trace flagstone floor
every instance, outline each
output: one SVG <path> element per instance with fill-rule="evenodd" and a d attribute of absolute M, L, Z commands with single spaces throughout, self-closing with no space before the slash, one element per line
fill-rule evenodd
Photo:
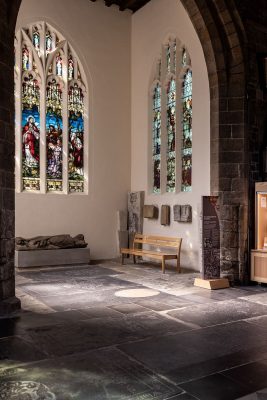
<path fill-rule="evenodd" d="M 195 272 L 178 274 L 170 268 L 163 276 L 159 267 L 142 263 L 135 265 L 129 263 L 122 266 L 114 260 L 96 265 L 19 271 L 16 276 L 17 296 L 22 300 L 22 310 L 11 318 L 0 318 L 0 400 L 183 400 L 198 399 L 202 400 L 267 399 L 267 315 L 267 288 L 259 285 L 232 288 L 214 291 L 193 287 Z"/>

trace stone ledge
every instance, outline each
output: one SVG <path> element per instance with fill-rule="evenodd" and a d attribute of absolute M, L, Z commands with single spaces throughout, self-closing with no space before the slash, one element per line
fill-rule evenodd
<path fill-rule="evenodd" d="M 20 251 L 16 250 L 15 253 L 15 266 L 18 268 L 36 267 L 47 266 L 71 265 L 80 264 L 89 264 L 90 260 L 90 248 L 73 248 L 71 249 L 33 250 Z"/>

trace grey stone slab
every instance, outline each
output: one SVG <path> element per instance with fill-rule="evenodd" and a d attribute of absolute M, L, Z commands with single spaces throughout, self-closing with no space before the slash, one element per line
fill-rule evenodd
<path fill-rule="evenodd" d="M 18 365 L 29 362 L 41 360 L 47 358 L 47 354 L 35 346 L 33 342 L 24 340 L 24 338 L 17 336 L 13 336 L 6 338 L 0 339 L 0 371 L 6 366 L 14 365 Z"/>
<path fill-rule="evenodd" d="M 214 302 L 217 300 L 213 299 L 210 295 L 203 295 L 203 293 L 199 294 L 200 293 L 191 293 L 193 294 L 188 294 L 182 295 L 177 298 L 179 298 L 185 302 L 199 304 L 205 304 L 209 303 L 214 304 Z"/>
<path fill-rule="evenodd" d="M 135 303 L 141 306 L 154 311 L 163 311 L 172 309 L 173 307 L 169 305 L 162 302 L 157 301 L 153 300 L 146 299 L 142 299 L 142 300 L 135 301 Z"/>
<path fill-rule="evenodd" d="M 244 385 L 249 387 L 249 393 L 260 390 L 265 388 L 267 384 L 267 361 L 263 362 L 257 362 L 251 363 L 234 368 L 227 371 L 223 372 L 223 375 L 229 378 L 238 383 L 238 385 Z"/>
<path fill-rule="evenodd" d="M 181 393 L 183 394 L 179 394 L 171 397 L 166 398 L 166 400 L 196 400 L 196 397 L 194 397 L 187 393 Z"/>
<path fill-rule="evenodd" d="M 31 279 L 37 282 L 41 281 L 42 283 L 47 282 L 59 281 L 62 282 L 68 282 L 72 279 L 79 278 L 89 278 L 99 276 L 103 276 L 107 275 L 108 276 L 117 275 L 120 273 L 111 269 L 102 267 L 98 265 L 90 265 L 87 267 L 75 267 L 71 269 L 57 269 L 53 270 L 49 269 L 43 269 L 40 271 L 26 270 L 22 270 L 17 272 L 17 276 L 21 276 L 24 278 Z"/>
<path fill-rule="evenodd" d="M 147 308 L 143 307 L 140 305 L 132 303 L 128 303 L 130 304 L 120 304 L 112 306 L 110 307 L 113 309 L 123 314 L 133 314 L 142 312 L 146 312 L 148 311 Z"/>
<path fill-rule="evenodd" d="M 123 298 L 115 296 L 116 291 L 120 290 L 120 287 L 109 289 L 101 290 L 101 286 L 98 290 L 91 288 L 92 289 L 81 292 L 71 292 L 71 291 L 67 294 L 62 294 L 50 296 L 37 296 L 38 300 L 46 305 L 52 309 L 56 311 L 62 311 L 77 310 L 86 308 L 103 306 L 108 306 L 116 304 L 126 303 L 130 302 L 128 298 Z M 141 287 L 135 286 L 130 286 L 126 288 L 139 288 Z"/>
<path fill-rule="evenodd" d="M 252 294 L 252 295 L 245 297 L 241 297 L 244 299 L 248 301 L 263 305 L 267 305 L 267 294 L 266 292 L 264 293 Z"/>
<path fill-rule="evenodd" d="M 94 277 L 90 279 L 81 277 L 79 278 L 73 278 L 67 282 L 49 282 L 43 283 L 39 282 L 29 283 L 23 285 L 23 290 L 31 295 L 35 295 L 37 298 L 42 297 L 47 297 L 62 295 L 67 295 L 70 293 L 79 295 L 80 292 L 85 294 L 89 291 L 100 290 L 108 290 L 112 288 L 115 290 L 122 288 L 132 287 L 134 285 L 132 283 L 115 277 L 109 276 L 101 276 L 99 277 Z"/>
<path fill-rule="evenodd" d="M 267 307 L 242 300 L 234 299 L 236 300 L 228 300 L 219 302 L 216 304 L 207 304 L 195 305 L 189 308 L 182 309 L 168 312 L 168 314 L 173 317 L 183 321 L 193 323 L 199 326 L 203 327 L 236 321 L 244 319 L 250 318 L 264 314 L 267 314 Z"/>
<path fill-rule="evenodd" d="M 137 343 L 129 343 L 118 346 L 121 350 L 143 363 L 156 372 L 162 374 L 178 384 L 187 380 L 197 378 L 200 374 L 204 375 L 208 373 L 220 371 L 227 368 L 227 361 L 233 367 L 234 360 L 229 356 L 243 351 L 254 352 L 266 351 L 266 329 L 243 322 L 236 322 L 238 323 L 227 324 L 210 328 L 193 330 L 169 336 L 143 340 Z M 239 354 L 241 364 L 243 361 L 242 354 Z"/>
<path fill-rule="evenodd" d="M 57 400 L 70 400 L 74 399 L 85 400 L 91 399 L 96 400 L 152 400 L 163 400 L 174 395 L 182 392 L 181 389 L 169 383 L 165 380 L 151 372 L 150 370 L 125 356 L 115 349 L 107 349 L 105 350 L 89 352 L 73 356 L 53 359 L 38 363 L 26 365 L 18 369 L 9 369 L 1 378 L 2 385 L 12 381 L 15 382 L 34 381 L 46 386 L 54 395 Z"/>
<path fill-rule="evenodd" d="M 191 394 L 200 400 L 234 400 L 241 396 L 248 394 L 248 388 L 244 386 L 237 384 L 231 380 L 221 375 L 216 374 L 197 380 L 186 383 L 180 386 L 184 389 L 190 394 Z"/>
<path fill-rule="evenodd" d="M 237 399 L 238 400 L 266 400 L 267 398 L 267 388 L 264 389 L 256 392 L 255 392 L 241 398 Z"/>
<path fill-rule="evenodd" d="M 120 313 L 114 309 L 112 309 L 108 307 L 98 306 L 100 307 L 95 307 L 85 308 L 79 311 L 83 314 L 83 319 L 103 318 L 121 318 L 121 313 Z"/>
<path fill-rule="evenodd" d="M 267 330 L 267 316 L 258 316 L 260 317 L 251 318 L 246 321 L 249 323 L 250 323 L 254 324 L 259 325 L 266 328 Z"/>
<path fill-rule="evenodd" d="M 19 251 L 15 250 L 15 266 L 19 268 L 23 268 L 45 266 L 66 265 L 85 264 L 89 264 L 90 260 L 90 248 L 74 248 L 72 249 L 67 249 L 45 250 L 39 250 L 29 251 L 31 250 Z"/>
<path fill-rule="evenodd" d="M 153 336 L 160 336 L 172 333 L 188 330 L 188 327 L 171 320 L 152 312 L 137 314 L 128 317 L 121 314 L 121 318 L 103 318 L 85 319 L 74 324 L 70 322 L 59 325 L 46 326 L 45 329 L 33 328 L 25 332 L 25 338 L 31 342 L 38 343 L 39 348 L 47 352 L 51 356 L 59 356 L 81 352 L 91 349 L 101 348 L 112 345 L 129 342 L 146 338 Z"/>

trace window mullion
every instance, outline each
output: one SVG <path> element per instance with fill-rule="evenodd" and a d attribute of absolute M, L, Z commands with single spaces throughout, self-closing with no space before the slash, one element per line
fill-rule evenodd
<path fill-rule="evenodd" d="M 22 47 L 21 42 L 22 44 L 22 38 L 21 31 L 19 31 L 17 39 L 16 54 L 16 59 L 20 63 L 17 66 L 17 73 L 15 85 L 16 92 L 17 96 L 15 98 L 16 119 L 15 123 L 16 135 L 17 140 L 16 141 L 16 151 L 15 155 L 16 165 L 16 175 L 15 173 L 16 181 L 16 190 L 20 192 L 23 190 L 22 177 L 21 170 L 22 172 L 22 112 L 21 114 L 22 106 L 22 72 L 21 65 L 22 53 L 21 49 Z"/>
<path fill-rule="evenodd" d="M 46 164 L 47 160 L 46 143 L 46 77 L 44 72 L 42 75 L 42 81 L 40 93 L 40 192 L 42 193 L 46 193 Z"/>
<path fill-rule="evenodd" d="M 68 46 L 65 42 L 64 48 L 63 63 L 64 67 L 62 76 L 64 84 L 63 91 L 62 111 L 63 127 L 63 155 L 62 159 L 63 167 L 63 193 L 68 194 L 68 70 L 67 65 L 68 67 Z"/>

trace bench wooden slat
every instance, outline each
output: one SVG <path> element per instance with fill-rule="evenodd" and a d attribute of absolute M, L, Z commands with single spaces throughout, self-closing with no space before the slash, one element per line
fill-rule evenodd
<path fill-rule="evenodd" d="M 135 256 L 142 256 L 150 258 L 158 259 L 162 259 L 162 272 L 165 273 L 165 259 L 177 259 L 177 269 L 180 273 L 180 253 L 182 238 L 176 238 L 160 236 L 151 235 L 135 234 L 133 245 L 132 249 L 125 248 L 121 248 L 122 262 L 123 265 L 123 254 L 129 254 L 133 255 L 134 259 L 134 264 L 136 261 Z M 140 246 L 140 244 L 145 245 L 151 246 L 155 248 L 166 248 L 170 247 L 177 250 L 174 254 L 167 251 L 146 249 L 141 248 L 136 246 Z"/>

